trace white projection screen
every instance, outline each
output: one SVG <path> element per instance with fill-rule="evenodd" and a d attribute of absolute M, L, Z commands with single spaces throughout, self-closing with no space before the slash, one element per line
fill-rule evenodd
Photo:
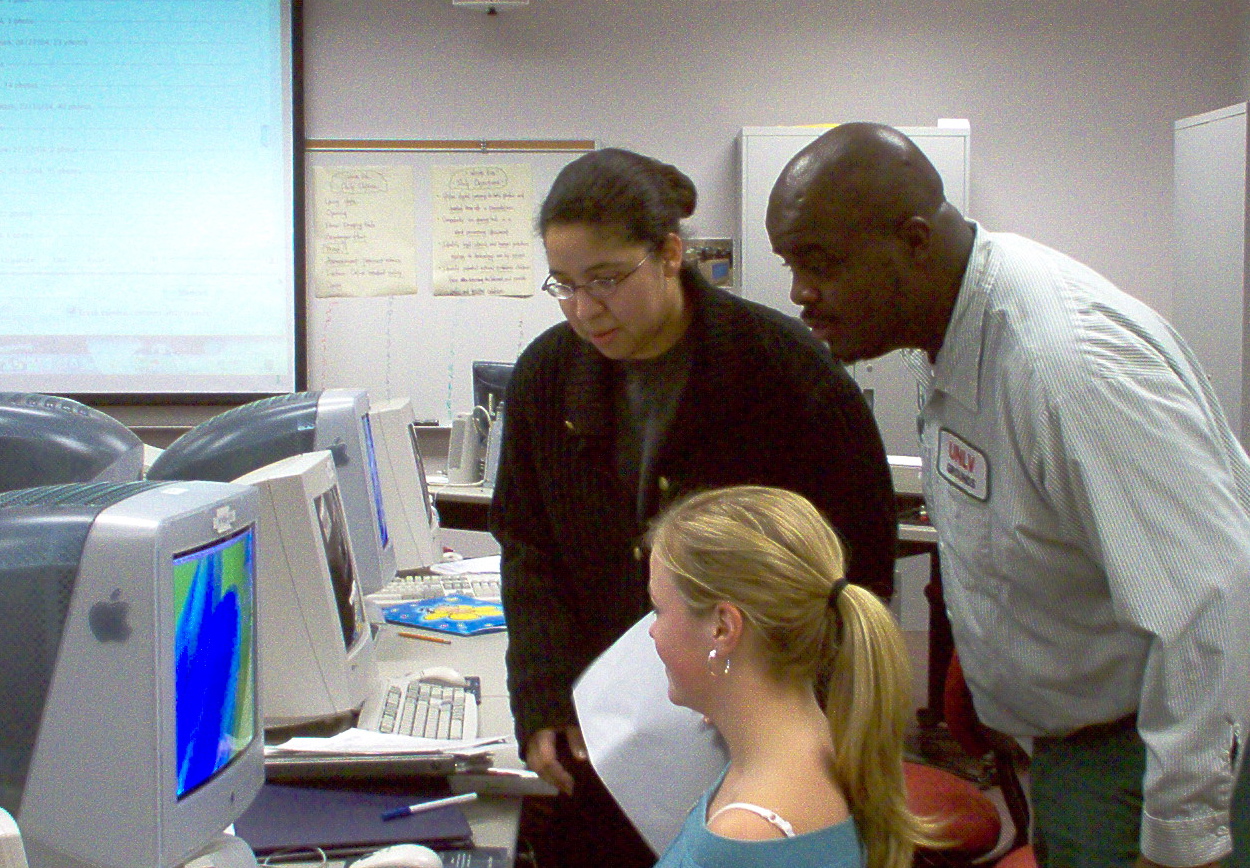
<path fill-rule="evenodd" d="M 290 0 L 0 0 L 0 390 L 140 400 L 187 396 L 256 396 L 293 391 L 302 379 L 297 281 L 296 133 L 295 44 Z"/>

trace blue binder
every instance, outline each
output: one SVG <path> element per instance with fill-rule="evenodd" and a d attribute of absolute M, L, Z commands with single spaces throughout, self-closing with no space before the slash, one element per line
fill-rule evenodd
<path fill-rule="evenodd" d="M 454 805 L 384 821 L 381 816 L 391 809 L 450 794 L 447 788 L 436 794 L 396 788 L 380 791 L 266 783 L 246 812 L 235 821 L 235 834 L 247 842 L 257 856 L 274 856 L 289 850 L 308 851 L 318 847 L 329 855 L 342 857 L 371 851 L 390 844 L 416 842 L 437 849 L 472 847 L 472 831 L 461 807 Z"/>

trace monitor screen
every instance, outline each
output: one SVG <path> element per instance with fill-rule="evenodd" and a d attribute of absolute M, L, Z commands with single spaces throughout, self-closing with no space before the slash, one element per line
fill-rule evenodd
<path fill-rule="evenodd" d="M 0 388 L 99 396 L 268 395 L 300 388 L 299 345 L 303 327 L 297 316 L 299 246 L 296 184 L 302 174 L 297 87 L 299 5 L 289 0 L 195 0 L 126 2 L 13 0 L 0 6 L 0 113 L 3 117 L 0 157 L 0 321 Z"/>
<path fill-rule="evenodd" d="M 253 594 L 255 570 L 255 532 L 250 528 L 231 538 L 173 557 L 175 632 L 175 702 L 176 712 L 177 796 L 181 798 L 211 779 L 245 750 L 257 733 L 254 696 L 255 680 Z"/>
<path fill-rule="evenodd" d="M 323 550 L 329 571 L 344 648 L 349 649 L 354 646 L 367 628 L 367 622 L 348 539 L 345 518 L 338 488 L 333 487 L 316 497 L 314 503 Z"/>
<path fill-rule="evenodd" d="M 385 548 L 390 547 L 390 536 L 379 476 L 377 454 L 370 417 L 367 411 L 361 417 L 361 425 L 364 433 L 366 464 L 370 479 L 373 504 L 381 546 Z"/>

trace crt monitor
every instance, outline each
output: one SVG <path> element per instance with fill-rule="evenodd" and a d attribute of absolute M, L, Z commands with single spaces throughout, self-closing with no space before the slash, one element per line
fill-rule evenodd
<path fill-rule="evenodd" d="M 479 361 L 472 362 L 472 381 L 475 406 L 484 408 L 491 419 L 495 418 L 506 397 L 506 391 L 515 363 L 492 361 Z"/>
<path fill-rule="evenodd" d="M 245 844 L 222 833 L 248 806 L 263 784 L 263 742 L 257 698 L 255 585 L 257 493 L 247 486 L 205 482 L 166 484 L 139 482 L 42 486 L 0 494 L 0 728 L 0 805 L 16 817 L 31 868 L 175 868 L 207 852 L 239 855 L 231 864 L 256 864 Z"/>
<path fill-rule="evenodd" d="M 238 478 L 237 483 L 253 485 L 259 492 L 259 529 L 264 545 L 257 557 L 261 704 L 265 727 L 269 729 L 332 720 L 358 710 L 378 676 L 371 631 L 366 616 L 332 456 L 327 450 L 288 457 Z"/>
<path fill-rule="evenodd" d="M 113 417 L 71 399 L 35 393 L 0 392 L 0 491 L 64 483 L 103 481 L 121 482 L 141 480 L 143 469 L 143 445 L 138 436 Z"/>
<path fill-rule="evenodd" d="M 301 392 L 256 401 L 231 409 L 200 424 L 172 442 L 148 469 L 147 479 L 192 479 L 229 481 L 287 456 L 328 449 L 333 455 L 362 589 L 371 594 L 395 577 L 395 555 L 381 493 L 367 391 L 348 389 L 328 389 L 323 391 Z"/>
<path fill-rule="evenodd" d="M 418 442 L 417 428 L 411 400 L 405 397 L 390 399 L 379 403 L 370 410 L 384 503 L 394 542 L 397 572 L 410 573 L 442 560 L 442 554 L 437 513 L 428 486 Z"/>

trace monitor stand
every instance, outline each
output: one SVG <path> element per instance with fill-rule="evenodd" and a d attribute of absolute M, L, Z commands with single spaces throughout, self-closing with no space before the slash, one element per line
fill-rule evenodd
<path fill-rule="evenodd" d="M 240 838 L 231 834 L 223 833 L 210 843 L 193 858 L 185 863 L 181 868 L 259 868 L 255 856 L 249 846 Z"/>

